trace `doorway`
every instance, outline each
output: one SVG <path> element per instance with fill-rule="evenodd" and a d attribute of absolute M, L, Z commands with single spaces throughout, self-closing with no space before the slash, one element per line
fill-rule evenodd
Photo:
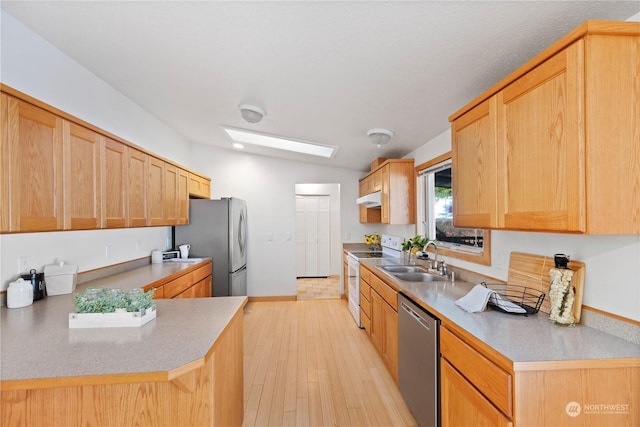
<path fill-rule="evenodd" d="M 296 208 L 296 222 L 295 227 L 297 294 L 299 299 L 315 299 L 340 298 L 343 292 L 341 279 L 342 267 L 342 247 L 340 237 L 340 199 L 339 184 L 295 184 Z"/>

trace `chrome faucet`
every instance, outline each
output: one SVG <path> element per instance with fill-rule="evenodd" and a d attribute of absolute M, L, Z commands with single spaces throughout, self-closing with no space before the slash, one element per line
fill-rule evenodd
<path fill-rule="evenodd" d="M 433 269 L 437 269 L 438 265 L 438 248 L 435 242 L 436 241 L 430 241 L 424 246 L 423 251 L 426 252 L 426 250 L 429 245 L 433 245 L 435 253 L 435 256 L 433 262 L 431 262 L 431 268 Z"/>
<path fill-rule="evenodd" d="M 443 276 L 447 276 L 448 272 L 446 263 L 444 260 L 438 261 L 438 249 L 437 245 L 434 241 L 430 241 L 424 246 L 423 251 L 427 252 L 425 251 L 429 245 L 433 245 L 435 253 L 433 261 L 431 263 L 431 268 L 436 270 L 439 274 Z"/>

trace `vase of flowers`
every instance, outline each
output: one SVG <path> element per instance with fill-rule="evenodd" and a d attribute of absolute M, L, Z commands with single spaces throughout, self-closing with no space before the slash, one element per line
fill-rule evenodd
<path fill-rule="evenodd" d="M 375 233 L 370 235 L 365 235 L 365 239 L 364 240 L 365 244 L 369 245 L 369 249 L 373 251 L 380 251 L 381 249 L 381 238 L 379 234 Z"/>

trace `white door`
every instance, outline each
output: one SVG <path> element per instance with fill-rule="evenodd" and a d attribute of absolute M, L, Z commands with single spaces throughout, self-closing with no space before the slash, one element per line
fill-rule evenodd
<path fill-rule="evenodd" d="M 304 196 L 296 195 L 296 271 L 297 277 L 324 277 L 330 275 L 330 249 L 329 245 L 330 227 L 330 221 L 329 212 L 330 200 L 329 196 Z"/>

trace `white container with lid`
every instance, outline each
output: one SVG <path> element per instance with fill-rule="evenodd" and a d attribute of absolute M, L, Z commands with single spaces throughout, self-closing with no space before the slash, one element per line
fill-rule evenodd
<path fill-rule="evenodd" d="M 25 281 L 21 277 L 16 281 L 10 283 L 7 292 L 7 308 L 18 308 L 27 306 L 33 304 L 33 287 L 31 282 Z"/>
<path fill-rule="evenodd" d="M 50 296 L 55 295 L 70 294 L 75 290 L 76 286 L 77 274 L 78 269 L 77 265 L 65 264 L 61 261 L 59 264 L 47 265 L 44 268 L 44 274 L 45 278 L 47 295 Z"/>

